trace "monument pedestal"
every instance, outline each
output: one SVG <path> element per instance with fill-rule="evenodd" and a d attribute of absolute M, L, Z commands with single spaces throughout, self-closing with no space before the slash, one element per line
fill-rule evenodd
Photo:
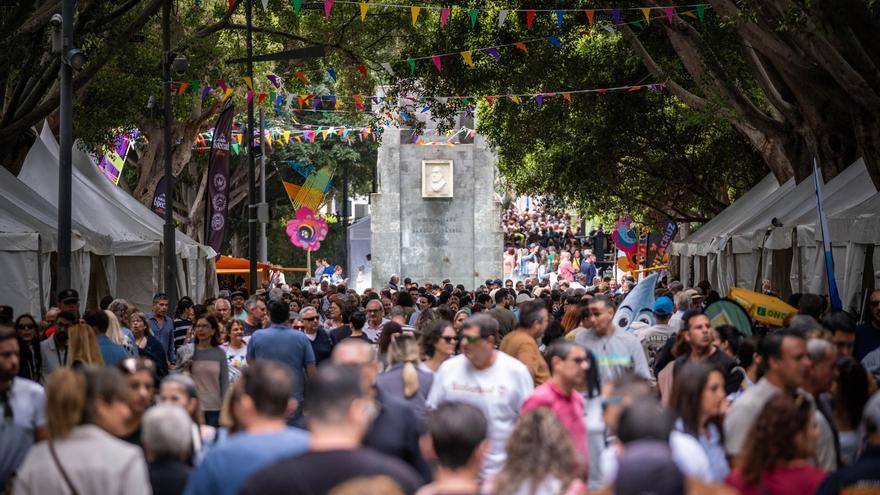
<path fill-rule="evenodd" d="M 500 226 L 500 206 L 495 196 L 496 157 L 481 136 L 476 136 L 473 143 L 450 146 L 429 146 L 401 143 L 401 131 L 388 127 L 383 134 L 378 156 L 378 193 L 372 194 L 371 223 L 372 287 L 379 290 L 386 285 L 393 274 L 411 278 L 421 284 L 427 281 L 436 284 L 447 278 L 454 284 L 463 284 L 469 291 L 489 279 L 500 278 L 502 274 L 503 235 Z"/>

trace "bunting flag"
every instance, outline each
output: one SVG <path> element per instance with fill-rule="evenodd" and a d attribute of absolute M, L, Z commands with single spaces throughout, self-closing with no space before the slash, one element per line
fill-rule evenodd
<path fill-rule="evenodd" d="M 472 8 L 469 13 L 471 22 L 471 29 L 475 29 L 478 14 L 479 10 L 476 8 Z"/>
<path fill-rule="evenodd" d="M 496 61 L 501 59 L 500 58 L 500 54 L 496 48 L 492 47 L 486 49 L 486 52 L 490 54 Z"/>
<path fill-rule="evenodd" d="M 324 7 L 325 17 L 329 17 L 333 6 L 333 0 L 324 0 Z"/>
<path fill-rule="evenodd" d="M 271 84 L 277 88 L 281 87 L 280 86 L 277 76 L 273 74 L 269 74 L 265 77 L 269 80 Z"/>
<path fill-rule="evenodd" d="M 302 5 L 302 0 L 293 0 L 293 5 L 294 11 L 296 15 L 299 15 Z"/>
<path fill-rule="evenodd" d="M 416 26 L 420 11 L 421 11 L 421 7 L 419 6 L 412 6 L 411 9 L 412 26 Z"/>
<path fill-rule="evenodd" d="M 393 76 L 394 74 L 394 72 L 390 63 L 386 62 L 380 64 L 389 74 Z"/>
<path fill-rule="evenodd" d="M 369 77 L 368 76 L 367 72 L 367 68 L 363 65 L 360 65 L 356 66 L 356 68 L 362 75 L 365 78 Z"/>
<path fill-rule="evenodd" d="M 556 16 L 557 28 L 561 28 L 562 27 L 564 12 L 563 10 L 556 10 Z"/>
<path fill-rule="evenodd" d="M 498 26 L 501 27 L 504 23 L 506 19 L 509 12 L 509 10 L 505 9 L 503 9 L 499 11 L 498 22 Z"/>
<path fill-rule="evenodd" d="M 415 60 L 411 58 L 410 58 L 408 59 L 407 60 L 407 64 L 408 63 L 410 67 L 410 71 L 411 75 L 413 75 L 415 71 Z"/>
<path fill-rule="evenodd" d="M 441 59 L 438 55 L 432 55 L 431 57 L 434 64 L 438 72 L 441 71 L 442 64 Z"/>
<path fill-rule="evenodd" d="M 249 90 L 253 91 L 253 86 L 251 77 L 245 76 L 244 75 L 243 79 L 245 83 Z"/>
<path fill-rule="evenodd" d="M 448 20 L 451 11 L 451 7 L 442 7 L 440 13 L 440 26 L 443 27 L 446 23 Z"/>
<path fill-rule="evenodd" d="M 520 102 L 520 100 L 518 96 L 516 95 L 510 95 L 509 97 L 511 101 L 517 104 L 521 103 Z"/>
<path fill-rule="evenodd" d="M 668 23 L 671 25 L 673 21 L 674 11 L 674 7 L 664 7 L 664 14 L 666 18 Z"/>
<path fill-rule="evenodd" d="M 335 83 L 337 80 L 337 75 L 335 69 L 331 68 L 327 68 L 326 70 L 329 76 L 333 81 Z"/>
<path fill-rule="evenodd" d="M 564 99 L 567 101 L 571 102 L 571 94 L 566 92 L 563 92 L 562 94 Z"/>
<path fill-rule="evenodd" d="M 561 42 L 559 38 L 555 36 L 551 36 L 547 38 L 549 42 L 556 47 L 559 48 L 561 47 Z"/>
<path fill-rule="evenodd" d="M 705 6 L 706 5 L 697 5 L 695 8 L 698 17 L 700 22 L 704 22 Z"/>
<path fill-rule="evenodd" d="M 621 24 L 621 9 L 617 8 L 616 8 L 612 10 L 612 15 L 614 22 L 615 26 Z"/>
<path fill-rule="evenodd" d="M 305 75 L 300 71 L 296 71 L 294 75 L 307 86 L 309 85 L 309 81 Z"/>
<path fill-rule="evenodd" d="M 216 84 L 220 87 L 221 91 L 225 93 L 227 89 L 226 83 L 225 80 L 221 79 L 216 80 Z"/>
<path fill-rule="evenodd" d="M 526 24 L 528 29 L 531 29 L 532 24 L 535 18 L 536 12 L 533 10 L 527 10 L 526 13 Z"/>
<path fill-rule="evenodd" d="M 513 44 L 516 48 L 522 51 L 527 54 L 529 50 L 526 44 L 522 42 L 517 42 Z"/>
<path fill-rule="evenodd" d="M 494 96 L 486 96 L 485 98 L 488 104 L 491 106 L 494 104 L 495 98 Z"/>
<path fill-rule="evenodd" d="M 369 8 L 369 4 L 366 2 L 362 2 L 359 4 L 361 21 L 364 22 Z"/>
<path fill-rule="evenodd" d="M 537 94 L 536 96 L 535 94 L 535 99 L 539 107 L 543 105 L 543 95 L 539 94 Z"/>
<path fill-rule="evenodd" d="M 474 65 L 472 58 L 472 55 L 470 51 L 462 51 L 461 55 L 465 62 L 468 66 L 473 67 Z"/>
<path fill-rule="evenodd" d="M 189 84 L 190 83 L 184 82 L 180 84 L 180 85 L 177 92 L 177 95 L 182 95 L 189 85 Z"/>
<path fill-rule="evenodd" d="M 586 15 L 588 20 L 588 24 L 591 26 L 593 25 L 594 21 L 595 10 L 591 9 L 587 9 L 589 10 L 586 10 Z"/>
<path fill-rule="evenodd" d="M 651 8 L 647 7 L 644 7 L 640 9 L 647 23 L 650 24 L 650 22 Z"/>

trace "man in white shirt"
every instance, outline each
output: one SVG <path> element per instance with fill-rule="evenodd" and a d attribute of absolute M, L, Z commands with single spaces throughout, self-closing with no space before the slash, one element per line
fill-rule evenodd
<path fill-rule="evenodd" d="M 367 321 L 363 329 L 364 334 L 369 338 L 372 343 L 377 343 L 383 327 L 390 320 L 384 319 L 384 307 L 382 303 L 379 299 L 372 299 L 367 303 L 366 308 Z"/>
<path fill-rule="evenodd" d="M 527 367 L 518 360 L 495 349 L 498 338 L 498 322 L 489 315 L 478 314 L 465 320 L 461 329 L 463 353 L 445 361 L 436 374 L 427 402 L 428 408 L 435 409 L 441 404 L 448 401 L 466 402 L 481 409 L 485 415 L 488 422 L 489 449 L 485 456 L 481 472 L 483 478 L 499 471 L 505 463 L 507 440 L 513 430 L 523 403 L 533 392 L 533 381 Z"/>

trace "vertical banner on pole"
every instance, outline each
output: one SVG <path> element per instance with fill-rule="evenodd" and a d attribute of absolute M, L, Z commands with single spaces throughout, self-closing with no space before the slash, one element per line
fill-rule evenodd
<path fill-rule="evenodd" d="M 817 201 L 817 208 L 822 237 L 824 249 L 824 255 L 827 279 L 832 309 L 839 312 L 842 308 L 842 304 L 838 290 L 834 271 L 832 251 L 828 234 L 827 220 L 824 211 L 822 190 L 816 158 L 814 156 L 813 171 L 813 175 L 815 190 Z"/>
<path fill-rule="evenodd" d="M 219 253 L 221 250 L 225 235 L 228 204 L 230 146 L 231 142 L 232 122 L 234 115 L 234 105 L 228 105 L 221 113 L 215 126 L 209 158 L 208 173 L 208 188 L 206 198 L 205 236 L 204 237 L 205 243 Z"/>

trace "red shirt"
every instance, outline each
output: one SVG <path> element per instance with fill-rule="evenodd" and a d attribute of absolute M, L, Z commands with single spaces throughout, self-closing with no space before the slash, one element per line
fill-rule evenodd
<path fill-rule="evenodd" d="M 813 466 L 799 466 L 795 467 L 779 466 L 771 470 L 763 472 L 759 483 L 752 485 L 747 485 L 743 479 L 740 470 L 733 470 L 725 482 L 740 491 L 741 495 L 802 495 L 815 493 L 820 484 L 827 474 L 823 469 Z M 762 484 L 767 489 L 762 491 Z"/>
<path fill-rule="evenodd" d="M 523 404 L 520 410 L 522 414 L 540 407 L 546 407 L 555 413 L 564 427 L 570 432 L 572 441 L 576 450 L 581 455 L 585 470 L 588 465 L 588 453 L 587 449 L 583 399 L 580 394 L 575 391 L 566 395 L 550 380 L 535 388 L 531 396 Z"/>

